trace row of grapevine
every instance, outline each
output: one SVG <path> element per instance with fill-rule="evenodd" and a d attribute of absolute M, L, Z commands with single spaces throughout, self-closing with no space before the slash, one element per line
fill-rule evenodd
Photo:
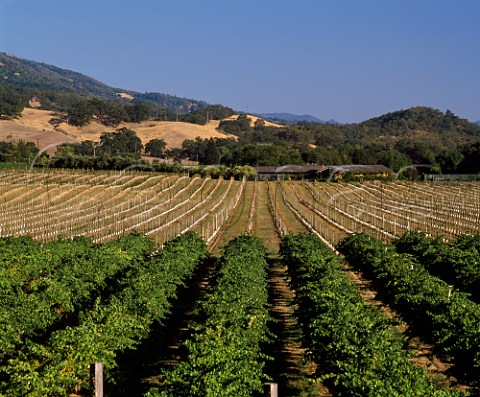
<path fill-rule="evenodd" d="M 170 189 L 166 185 L 175 184 L 180 178 L 173 179 L 166 177 L 150 177 L 148 188 L 142 188 L 140 184 L 134 189 L 128 185 L 135 177 L 126 178 L 120 176 L 110 187 L 104 183 L 109 178 L 99 181 L 98 185 L 93 184 L 98 180 L 97 174 L 93 172 L 91 182 L 77 185 L 75 175 L 69 175 L 72 179 L 71 183 L 58 184 L 53 188 L 44 181 L 40 181 L 35 185 L 22 185 L 20 194 L 11 198 L 0 206 L 3 214 L 0 224 L 0 233 L 4 236 L 29 234 L 35 236 L 45 236 L 54 237 L 60 234 L 68 236 L 86 234 L 93 235 L 92 231 L 112 222 L 115 216 L 117 221 L 120 214 L 133 208 L 138 208 L 137 212 L 153 206 L 158 195 L 165 196 Z M 8 198 L 4 191 L 0 191 L 3 198 Z M 34 191 L 32 197 L 23 197 Z M 155 186 L 150 184 L 156 180 Z M 78 178 L 84 178 L 79 173 Z"/>
<path fill-rule="evenodd" d="M 15 236 L 30 235 L 47 242 L 59 237 L 86 236 L 93 238 L 94 242 L 103 242 L 133 231 L 146 233 L 152 237 L 158 246 L 180 234 L 193 229 L 207 240 L 212 240 L 241 198 L 245 183 L 230 181 L 183 177 L 177 175 L 169 176 L 138 172 L 62 172 L 46 173 L 40 170 L 11 172 L 18 178 L 13 181 L 7 173 L 0 173 L 0 208 L 2 215 L 0 222 L 0 236 Z"/>
<path fill-rule="evenodd" d="M 44 245 L 28 237 L 0 239 L 0 276 L 2 287 L 0 291 L 0 313 L 1 323 L 0 344 L 0 362 L 17 349 L 18 344 L 28 338 L 43 336 L 48 329 L 62 321 L 69 321 L 81 307 L 90 302 L 115 279 L 139 265 L 153 248 L 152 242 L 139 234 L 112 241 L 102 246 L 96 246 L 90 240 L 83 238 L 76 238 L 72 240 L 58 240 Z"/>
<path fill-rule="evenodd" d="M 225 194 L 242 200 L 245 183 L 176 175 L 163 175 L 138 171 L 117 171 L 107 172 L 56 170 L 0 171 L 0 236 L 14 236 L 31 235 L 43 241 L 50 241 L 60 236 L 70 237 L 79 235 L 91 237 L 95 242 L 102 242 L 132 231 L 150 234 L 159 246 L 186 230 L 194 230 L 210 242 L 229 218 L 232 205 L 219 204 L 219 199 Z M 300 227 L 291 212 L 307 227 L 311 227 L 334 246 L 346 233 L 368 231 L 379 238 L 387 240 L 411 230 L 419 230 L 451 239 L 461 232 L 474 232 L 480 230 L 480 190 L 477 185 L 467 183 L 457 185 L 395 182 L 387 183 L 372 182 L 362 183 L 311 183 L 286 181 L 277 183 L 257 182 L 260 190 L 268 189 L 269 208 L 276 223 L 275 227 L 282 234 Z M 225 196 L 224 203 L 232 201 Z"/>
<path fill-rule="evenodd" d="M 393 246 L 387 245 L 375 238 L 362 234 L 354 234 L 343 240 L 338 248 L 352 266 L 364 272 L 368 278 L 376 280 L 380 299 L 387 303 L 409 323 L 413 332 L 422 337 L 428 342 L 434 343 L 438 351 L 445 359 L 454 363 L 456 376 L 467 384 L 478 385 L 480 377 L 480 319 L 480 306 L 469 299 L 467 294 L 460 292 L 441 279 L 433 276 L 417 261 L 410 255 L 396 253 Z"/>
<path fill-rule="evenodd" d="M 281 253 L 287 266 L 293 288 L 296 293 L 297 312 L 300 320 L 303 325 L 304 341 L 311 357 L 317 364 L 317 374 L 334 394 L 340 396 L 356 396 L 361 397 L 370 395 L 390 397 L 395 396 L 460 396 L 460 392 L 435 386 L 427 376 L 426 371 L 409 362 L 409 355 L 404 349 L 405 342 L 392 320 L 387 319 L 381 310 L 364 302 L 355 286 L 344 272 L 342 262 L 320 240 L 311 234 L 302 233 L 297 235 L 288 235 L 282 240 Z"/>
<path fill-rule="evenodd" d="M 458 200 L 453 194 L 456 190 L 447 185 L 437 185 L 433 187 L 426 184 L 407 184 L 400 182 L 382 183 L 378 182 L 356 183 L 334 183 L 288 182 L 281 184 L 282 199 L 309 230 L 313 232 L 332 245 L 336 245 L 346 234 L 367 232 L 384 241 L 392 239 L 408 231 L 424 231 L 443 238 L 453 238 L 464 233 L 478 233 L 480 229 L 480 188 L 475 184 L 466 184 L 459 187 L 467 199 Z M 421 200 L 416 197 L 417 192 L 421 196 Z M 454 209 L 449 207 L 449 203 L 453 203 Z"/>
<path fill-rule="evenodd" d="M 469 293 L 473 301 L 480 304 L 480 235 L 463 235 L 448 243 L 439 238 L 432 238 L 425 233 L 417 232 L 409 232 L 393 241 L 397 251 L 401 253 L 408 253 L 414 255 L 431 274 L 438 277 L 462 291 Z"/>
<path fill-rule="evenodd" d="M 209 206 L 205 206 L 202 204 L 199 212 L 191 215 L 191 220 L 187 229 L 195 231 L 204 238 L 207 243 L 210 243 L 216 236 L 233 211 L 237 208 L 240 202 L 244 197 L 246 179 L 243 179 L 239 187 L 233 179 L 230 179 L 230 181 L 225 192 L 220 196 L 213 199 Z"/>
<path fill-rule="evenodd" d="M 400 235 L 406 231 L 421 230 L 434 235 L 443 235 L 449 238 L 453 238 L 457 235 L 480 230 L 480 189 L 478 185 L 467 183 L 454 186 L 447 184 L 407 183 L 398 181 L 389 183 L 372 182 L 360 183 L 315 184 L 309 187 L 318 202 L 322 204 L 326 204 L 372 226 L 372 230 L 376 228 L 395 235 Z M 350 228 L 355 232 L 361 232 L 356 228 Z"/>
<path fill-rule="evenodd" d="M 314 199 L 314 209 L 324 213 L 330 218 L 337 218 L 341 219 L 340 223 L 344 225 L 348 225 L 348 233 L 368 230 L 373 234 L 381 238 L 391 238 L 395 236 L 386 231 L 385 223 L 390 221 L 385 217 L 383 212 L 377 213 L 370 207 L 365 205 L 363 200 L 358 200 L 357 196 L 357 192 L 353 191 L 351 195 L 346 193 L 340 189 L 338 185 L 326 186 L 321 188 L 328 194 L 328 199 L 322 198 L 317 193 L 309 184 L 307 187 L 309 193 Z M 395 235 L 397 223 L 392 221 L 394 233 Z M 335 192 L 334 195 L 328 192 L 329 188 L 333 188 Z"/>
<path fill-rule="evenodd" d="M 286 224 L 280 212 L 277 207 L 277 196 L 278 184 L 272 184 L 267 181 L 266 184 L 266 188 L 268 199 L 267 206 L 269 211 L 272 216 L 277 233 L 281 236 L 285 235 L 287 233 Z"/>
<path fill-rule="evenodd" d="M 262 385 L 265 378 L 263 371 L 265 357 L 262 353 L 261 346 L 268 341 L 268 324 L 270 317 L 268 312 L 267 267 L 264 245 L 255 237 L 242 235 L 228 243 L 213 277 L 212 291 L 200 305 L 199 321 L 192 327 L 194 333 L 185 343 L 188 353 L 187 358 L 171 371 L 165 373 L 165 381 L 161 388 L 151 391 L 148 396 L 194 396 L 211 397 L 215 396 L 250 397 L 262 391 Z"/>
<path fill-rule="evenodd" d="M 333 249 L 333 246 L 351 230 L 341 224 L 336 215 L 340 215 L 338 212 L 327 215 L 320 211 L 301 197 L 296 186 L 290 184 L 286 186 L 282 186 L 282 198 L 287 206 L 295 215 L 307 229 L 315 234 L 319 237 L 328 245 Z"/>
<path fill-rule="evenodd" d="M 0 395 L 43 396 L 65 396 L 70 393 L 89 390 L 89 367 L 92 362 L 101 361 L 105 366 L 107 379 L 109 373 L 116 365 L 116 357 L 119 352 L 135 347 L 143 338 L 147 337 L 154 322 L 161 322 L 168 313 L 177 289 L 193 272 L 207 252 L 207 247 L 204 241 L 193 233 L 187 233 L 164 245 L 163 249 L 130 269 L 127 273 L 109 282 L 105 289 L 87 302 L 64 324 L 52 328 L 49 333 L 38 337 L 34 335 L 24 338 L 2 362 L 0 368 Z M 131 262 L 141 247 L 136 241 L 125 238 L 111 254 L 110 261 L 123 260 Z M 96 263 L 97 271 L 101 271 L 102 263 Z M 69 279 L 62 279 L 67 287 Z M 113 254 L 118 251 L 117 257 Z"/>
<path fill-rule="evenodd" d="M 2 213 L 0 220 L 0 236 L 17 236 L 30 235 L 43 241 L 50 241 L 58 237 L 88 236 L 96 243 L 100 243 L 131 232 L 144 233 L 152 237 L 157 246 L 191 229 L 200 235 L 208 242 L 212 242 L 239 203 L 243 200 L 246 181 L 228 180 L 193 177 L 189 178 L 177 175 L 166 176 L 137 172 L 113 173 L 90 172 L 90 181 L 88 173 L 80 172 L 76 174 L 67 171 L 65 175 L 56 172 L 54 178 L 43 172 L 30 171 L 32 179 L 22 177 L 25 173 L 17 173 L 20 183 L 13 183 L 4 175 L 0 174 L 0 182 L 5 178 L 14 185 L 14 189 L 19 189 L 18 194 L 10 195 L 8 183 L 3 189 L 0 183 L 0 209 Z"/>

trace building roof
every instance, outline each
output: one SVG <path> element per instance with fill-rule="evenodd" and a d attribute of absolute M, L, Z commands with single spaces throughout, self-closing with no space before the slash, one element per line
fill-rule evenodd
<path fill-rule="evenodd" d="M 390 169 L 382 165 L 335 165 L 331 166 L 327 166 L 326 168 L 331 170 L 335 172 L 344 173 L 390 173 L 391 171 Z"/>
<path fill-rule="evenodd" d="M 257 166 L 255 167 L 257 174 L 280 174 L 311 173 L 322 172 L 328 170 L 337 173 L 391 173 L 390 169 L 382 165 L 335 165 L 323 166 L 309 165 L 305 166 L 293 165 L 286 165 L 282 166 Z"/>
<path fill-rule="evenodd" d="M 311 166 L 287 165 L 282 166 L 257 166 L 255 167 L 257 174 L 289 174 L 298 173 L 317 172 L 325 171 L 326 167 L 324 166 L 315 166 L 309 165 Z"/>

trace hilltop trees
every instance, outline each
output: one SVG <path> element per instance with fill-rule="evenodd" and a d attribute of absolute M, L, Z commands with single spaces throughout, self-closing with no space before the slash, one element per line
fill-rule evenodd
<path fill-rule="evenodd" d="M 68 123 L 77 126 L 84 126 L 95 120 L 105 125 L 117 126 L 121 122 L 131 122 L 138 123 L 149 119 L 152 115 L 152 111 L 147 103 L 142 101 L 136 101 L 132 103 L 128 103 L 116 101 L 105 101 L 95 96 L 90 98 L 80 98 L 68 107 L 67 112 L 67 119 Z"/>
<path fill-rule="evenodd" d="M 378 117 L 370 119 L 359 124 L 361 127 L 381 133 L 387 133 L 392 134 L 393 132 L 404 134 L 410 131 L 418 130 L 441 133 L 456 130 L 472 135 L 480 136 L 480 127 L 470 122 L 455 115 L 452 111 L 448 110 L 444 113 L 439 110 L 428 107 L 418 106 L 403 110 L 388 113 Z"/>
<path fill-rule="evenodd" d="M 243 132 L 250 132 L 252 129 L 250 125 L 251 119 L 246 116 L 248 115 L 240 114 L 236 120 L 224 120 L 220 122 L 219 128 L 223 131 L 230 134 L 238 135 Z"/>
<path fill-rule="evenodd" d="M 236 113 L 230 108 L 219 105 L 211 105 L 203 108 L 198 109 L 193 112 L 181 115 L 176 115 L 176 119 L 179 121 L 188 122 L 194 124 L 204 125 L 211 120 L 222 120 Z"/>
<path fill-rule="evenodd" d="M 102 134 L 100 138 L 100 142 L 86 141 L 79 143 L 69 143 L 61 145 L 57 150 L 56 154 L 51 160 L 50 165 L 54 167 L 73 168 L 114 169 L 121 169 L 136 164 L 142 164 L 140 157 L 143 146 L 141 141 L 133 130 L 123 127 L 114 132 L 107 132 Z"/>
<path fill-rule="evenodd" d="M 86 125 L 92 121 L 95 111 L 92 103 L 87 100 L 81 99 L 72 104 L 68 111 L 67 116 L 67 123 L 77 126 L 82 126 Z"/>

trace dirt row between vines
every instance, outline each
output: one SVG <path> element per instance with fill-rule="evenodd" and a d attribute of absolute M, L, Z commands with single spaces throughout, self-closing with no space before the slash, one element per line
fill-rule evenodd
<path fill-rule="evenodd" d="M 274 320 L 272 330 L 278 340 L 271 345 L 271 349 L 268 353 L 276 359 L 267 364 L 267 371 L 274 382 L 279 383 L 279 396 L 286 397 L 302 396 L 307 397 L 321 397 L 332 396 L 321 383 L 313 381 L 316 365 L 312 362 L 308 362 L 304 360 L 305 349 L 302 345 L 302 334 L 301 327 L 295 314 L 295 306 L 293 305 L 294 293 L 288 284 L 287 269 L 281 262 L 279 258 L 270 258 L 269 279 L 271 314 Z"/>
<path fill-rule="evenodd" d="M 308 231 L 305 227 L 286 206 L 276 183 L 268 185 L 263 182 L 258 189 L 256 206 L 258 210 L 255 215 L 253 233 L 263 240 L 270 252 L 274 253 L 269 260 L 270 264 L 268 278 L 270 301 L 271 306 L 270 311 L 273 318 L 272 331 L 276 339 L 269 347 L 267 354 L 274 358 L 273 361 L 267 362 L 266 371 L 279 388 L 279 395 L 283 397 L 301 396 L 306 397 L 325 397 L 331 395 L 321 383 L 314 381 L 314 374 L 316 367 L 314 363 L 305 361 L 305 349 L 302 345 L 302 330 L 295 313 L 295 307 L 293 303 L 294 294 L 289 285 L 286 265 L 282 264 L 279 255 L 281 231 L 276 229 L 275 220 L 285 227 L 284 232 L 291 232 L 295 233 Z M 288 225 L 288 229 L 284 226 Z"/>
<path fill-rule="evenodd" d="M 171 369 L 187 356 L 183 344 L 190 334 L 189 326 L 194 319 L 197 302 L 208 292 L 209 277 L 213 264 L 211 260 L 207 260 L 197 271 L 193 278 L 183 287 L 179 289 L 177 298 L 173 303 L 170 314 L 165 320 L 164 324 L 157 324 L 153 329 L 148 339 L 144 340 L 135 350 L 129 351 L 120 356 L 119 367 L 113 376 L 117 384 L 105 388 L 106 396 L 125 397 L 142 397 L 152 387 L 158 386 L 161 382 L 163 370 Z"/>

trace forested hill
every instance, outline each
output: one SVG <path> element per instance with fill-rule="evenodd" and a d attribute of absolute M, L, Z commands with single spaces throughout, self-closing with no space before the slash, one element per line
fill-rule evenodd
<path fill-rule="evenodd" d="M 0 82 L 12 88 L 20 94 L 28 98 L 37 97 L 44 109 L 61 109 L 66 107 L 80 96 L 91 96 L 98 97 L 104 100 L 120 100 L 129 101 L 142 100 L 158 105 L 171 111 L 188 112 L 207 107 L 206 102 L 183 98 L 161 93 L 142 93 L 109 86 L 83 74 L 43 63 L 24 59 L 16 56 L 0 52 Z"/>
<path fill-rule="evenodd" d="M 337 124 L 339 123 L 334 120 L 324 121 L 314 116 L 307 114 L 299 115 L 287 113 L 261 113 L 256 115 L 269 121 L 276 122 L 282 122 L 288 124 L 294 124 L 300 122 L 324 123 Z"/>
<path fill-rule="evenodd" d="M 418 106 L 403 110 L 392 112 L 360 123 L 360 127 L 367 130 L 372 133 L 379 133 L 385 135 L 402 135 L 414 131 L 425 131 L 435 133 L 452 133 L 452 132 L 480 137 L 480 126 L 465 119 L 459 117 L 449 110 L 444 113 L 436 109 Z"/>
<path fill-rule="evenodd" d="M 111 99 L 115 98 L 117 90 L 83 74 L 60 68 L 55 66 L 28 60 L 4 53 L 0 53 L 0 76 L 4 82 L 16 88 L 30 91 L 30 90 L 38 92 L 45 90 L 69 93 L 88 94 Z"/>
<path fill-rule="evenodd" d="M 243 151 L 236 152 L 233 158 L 247 164 L 271 165 L 276 164 L 382 164 L 396 171 L 411 164 L 424 164 L 431 165 L 433 169 L 446 173 L 480 173 L 480 126 L 459 117 L 449 110 L 445 112 L 427 107 L 415 107 L 390 113 L 358 123 L 337 125 L 303 122 L 281 128 L 271 128 L 259 125 L 252 126 L 244 120 L 222 121 L 219 126 L 222 130 L 239 136 L 238 144 L 243 145 Z M 203 149 L 199 146 L 196 150 L 191 150 L 190 155 L 196 156 Z M 274 144 L 273 148 L 266 146 L 258 147 L 258 142 Z M 227 152 L 218 142 L 219 150 Z M 224 155 L 225 162 L 229 158 Z"/>

